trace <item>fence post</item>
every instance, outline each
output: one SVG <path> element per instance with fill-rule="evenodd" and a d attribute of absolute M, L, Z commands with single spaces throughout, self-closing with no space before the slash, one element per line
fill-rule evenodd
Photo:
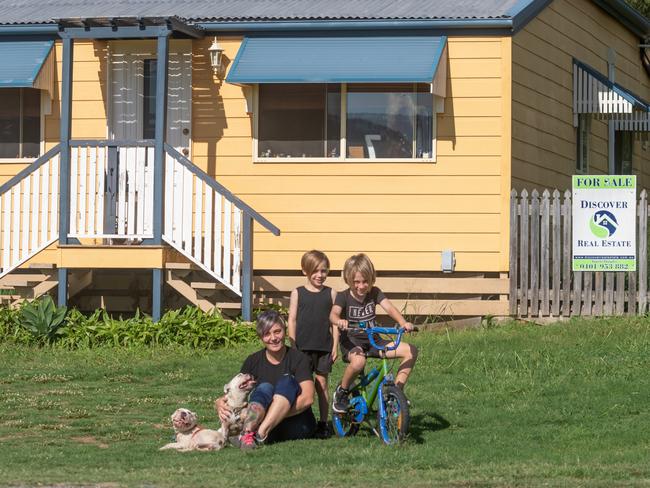
<path fill-rule="evenodd" d="M 542 316 L 549 316 L 549 289 L 550 285 L 549 278 L 549 240 L 550 222 L 549 218 L 550 208 L 550 203 L 549 201 L 550 193 L 546 188 L 542 194 L 541 211 L 541 286 L 542 299 L 541 312 Z"/>
<path fill-rule="evenodd" d="M 570 309 L 571 301 L 571 234 L 572 216 L 571 191 L 566 190 L 564 194 L 564 200 L 562 209 L 563 217 L 563 265 L 562 288 L 562 315 L 566 317 L 570 316 L 571 308 Z"/>
<path fill-rule="evenodd" d="M 638 249 L 638 284 L 639 290 L 638 305 L 638 312 L 641 316 L 646 312 L 647 300 L 647 225 L 648 215 L 647 192 L 644 188 L 640 195 L 639 210 L 639 226 Z"/>
<path fill-rule="evenodd" d="M 517 313 L 518 289 L 517 283 L 518 273 L 518 216 L 517 193 L 513 188 L 510 195 L 510 233 L 509 266 L 510 287 L 509 290 L 509 314 L 514 317 Z"/>
<path fill-rule="evenodd" d="M 562 255 L 561 250 L 561 214 L 560 193 L 556 188 L 553 192 L 552 212 L 553 222 L 552 238 L 553 242 L 553 279 L 552 314 L 556 317 L 560 315 L 561 266 Z"/>
<path fill-rule="evenodd" d="M 530 294 L 531 306 L 531 316 L 538 316 L 539 312 L 539 281 L 540 249 L 540 209 L 539 192 L 534 188 L 531 194 L 530 238 L 531 239 L 530 246 L 530 272 L 531 290 Z"/>
<path fill-rule="evenodd" d="M 529 281 L 528 277 L 529 253 L 529 216 L 528 193 L 525 189 L 521 191 L 520 208 L 520 215 L 521 219 L 520 228 L 520 280 L 519 284 L 521 289 L 520 316 L 528 316 L 528 291 Z"/>

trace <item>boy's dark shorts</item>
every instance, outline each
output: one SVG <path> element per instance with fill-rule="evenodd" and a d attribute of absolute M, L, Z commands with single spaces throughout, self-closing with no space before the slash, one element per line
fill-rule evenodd
<path fill-rule="evenodd" d="M 340 348 L 344 362 L 349 362 L 349 352 L 356 347 L 360 347 L 365 355 L 366 357 L 381 358 L 383 351 L 379 350 L 372 346 L 365 332 L 363 336 L 351 336 L 348 334 L 342 334 L 340 338 Z M 392 341 L 383 338 L 375 334 L 373 338 L 376 344 L 380 346 L 384 346 L 392 342 Z"/>
<path fill-rule="evenodd" d="M 332 359 L 331 352 L 325 351 L 304 350 L 303 353 L 308 356 L 311 362 L 311 366 L 312 372 L 323 376 L 327 376 L 331 372 L 332 368 Z"/>

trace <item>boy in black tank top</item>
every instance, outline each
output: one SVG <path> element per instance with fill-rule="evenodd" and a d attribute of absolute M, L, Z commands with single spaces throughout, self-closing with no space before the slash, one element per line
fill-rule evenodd
<path fill-rule="evenodd" d="M 292 344 L 310 358 L 315 378 L 315 387 L 318 398 L 320 419 L 316 433 L 317 437 L 325 438 L 331 435 L 327 424 L 329 404 L 328 387 L 328 377 L 337 356 L 338 344 L 338 328 L 331 326 L 329 316 L 336 295 L 335 291 L 324 285 L 329 271 L 330 264 L 326 255 L 319 251 L 313 250 L 304 254 L 301 260 L 302 273 L 307 277 L 307 283 L 293 290 L 290 299 L 288 327 L 288 333 Z"/>

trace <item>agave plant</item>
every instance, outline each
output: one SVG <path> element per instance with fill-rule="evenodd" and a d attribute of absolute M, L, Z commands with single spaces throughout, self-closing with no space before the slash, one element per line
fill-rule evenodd
<path fill-rule="evenodd" d="M 48 294 L 47 296 L 25 303 L 21 309 L 22 326 L 26 329 L 40 342 L 53 342 L 59 334 L 59 330 L 64 320 L 67 310 L 66 306 L 57 307 L 51 298 Z"/>

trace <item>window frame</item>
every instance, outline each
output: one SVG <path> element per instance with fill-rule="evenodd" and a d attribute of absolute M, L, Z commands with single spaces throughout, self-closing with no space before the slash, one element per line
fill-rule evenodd
<path fill-rule="evenodd" d="M 47 92 L 43 90 L 39 90 L 40 94 L 39 113 L 40 124 L 39 131 L 39 155 L 36 157 L 0 158 L 0 164 L 26 163 L 30 163 L 37 160 L 45 151 L 45 142 L 44 138 L 45 130 L 45 111 L 46 97 L 48 97 Z M 23 105 L 22 96 L 22 92 L 26 88 L 20 87 L 21 99 L 21 113 L 18 117 L 22 117 L 22 109 Z M 20 145 L 24 144 L 21 140 Z M 21 126 L 22 128 L 22 121 Z"/>
<path fill-rule="evenodd" d="M 433 95 L 432 120 L 432 137 L 431 146 L 433 155 L 429 158 L 351 158 L 346 156 L 347 152 L 347 91 L 348 83 L 339 83 L 340 87 L 341 109 L 340 143 L 339 157 L 265 157 L 259 156 L 259 124 L 260 120 L 259 99 L 259 84 L 253 85 L 253 158 L 253 163 L 275 164 L 280 163 L 433 163 L 437 162 L 437 114 L 443 111 L 438 109 L 442 106 L 440 103 L 441 97 Z"/>

